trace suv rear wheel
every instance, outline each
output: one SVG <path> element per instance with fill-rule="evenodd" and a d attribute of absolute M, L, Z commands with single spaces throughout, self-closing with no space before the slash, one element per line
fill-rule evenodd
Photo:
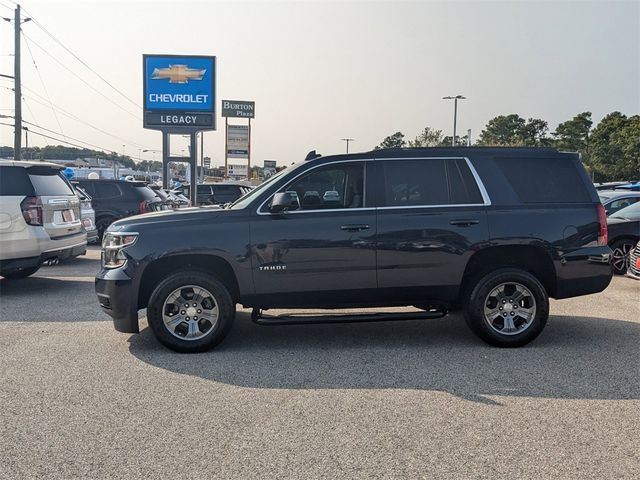
<path fill-rule="evenodd" d="M 228 289 L 214 277 L 205 273 L 196 271 L 189 271 L 171 275 L 160 283 L 151 295 L 147 311 L 148 322 L 155 336 L 162 344 L 175 351 L 189 353 L 209 350 L 222 341 L 231 328 L 235 315 L 235 307 Z"/>
<path fill-rule="evenodd" d="M 532 341 L 540 334 L 547 322 L 549 310 L 548 296 L 544 288 L 534 276 L 522 270 L 513 268 L 502 268 L 486 274 L 475 283 L 467 299 L 465 307 L 465 320 L 472 331 L 487 343 L 499 347 L 519 347 Z"/>

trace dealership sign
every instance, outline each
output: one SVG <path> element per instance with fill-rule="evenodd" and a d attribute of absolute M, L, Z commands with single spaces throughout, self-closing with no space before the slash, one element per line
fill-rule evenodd
<path fill-rule="evenodd" d="M 216 57 L 210 56 L 148 55 L 143 55 L 144 117 L 143 124 L 144 128 L 181 132 L 188 131 L 216 130 L 215 100 Z"/>
<path fill-rule="evenodd" d="M 228 175 L 234 177 L 241 177 L 246 178 L 248 175 L 248 167 L 247 165 L 235 164 L 229 164 L 228 167 Z"/>
<path fill-rule="evenodd" d="M 245 125 L 227 125 L 227 158 L 241 158 L 245 159 L 248 158 L 249 150 L 249 128 Z"/>
<path fill-rule="evenodd" d="M 251 101 L 222 100 L 222 117 L 243 118 L 255 118 L 255 102 Z"/>

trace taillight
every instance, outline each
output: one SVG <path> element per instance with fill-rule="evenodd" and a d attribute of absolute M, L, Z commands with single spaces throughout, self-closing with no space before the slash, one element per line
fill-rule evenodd
<path fill-rule="evenodd" d="M 140 214 L 147 213 L 150 211 L 149 208 L 147 201 L 146 200 L 139 203 L 139 212 Z"/>
<path fill-rule="evenodd" d="M 598 239 L 598 245 L 602 246 L 606 246 L 608 243 L 608 232 L 606 211 L 604 206 L 600 202 L 597 206 L 599 225 L 600 225 Z"/>
<path fill-rule="evenodd" d="M 25 221 L 28 225 L 39 226 L 43 226 L 43 214 L 41 201 L 39 197 L 32 197 L 26 197 L 20 204 L 22 212 L 23 217 Z"/>

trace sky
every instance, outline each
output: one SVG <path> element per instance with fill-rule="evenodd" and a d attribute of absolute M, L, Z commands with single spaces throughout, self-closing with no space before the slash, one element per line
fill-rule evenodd
<path fill-rule="evenodd" d="M 23 119 L 50 130 L 49 135 L 76 139 L 135 158 L 160 160 L 160 154 L 141 150 L 161 150 L 161 132 L 142 129 L 142 53 L 216 55 L 218 64 L 217 85 L 218 111 L 221 99 L 255 100 L 257 113 L 252 123 L 252 165 L 269 159 L 285 165 L 301 159 L 313 148 L 324 155 L 345 152 L 344 137 L 353 138 L 350 151 L 367 151 L 398 130 L 413 139 L 426 125 L 450 135 L 453 127 L 453 105 L 442 96 L 462 94 L 468 98 L 458 104 L 458 134 L 471 130 L 474 140 L 492 116 L 511 113 L 547 120 L 551 129 L 582 111 L 591 111 L 596 122 L 612 110 L 631 115 L 640 113 L 640 1 L 507 1 L 278 2 L 152 1 L 84 1 L 23 0 L 24 16 L 37 20 L 22 25 Z M 13 76 L 13 24 L 0 22 L 0 73 Z M 224 164 L 224 120 L 218 117 L 218 130 L 204 134 L 204 153 L 216 165 Z M 0 115 L 13 115 L 12 79 L 0 78 Z M 13 145 L 13 127 L 0 125 L 0 145 Z M 69 53 L 54 38 L 128 97 L 116 92 Z M 176 155 L 186 148 L 187 139 L 173 137 L 171 150 Z M 11 17 L 14 4 L 11 0 L 0 0 L 2 17 Z M 29 144 L 42 146 L 52 141 L 30 134 Z"/>

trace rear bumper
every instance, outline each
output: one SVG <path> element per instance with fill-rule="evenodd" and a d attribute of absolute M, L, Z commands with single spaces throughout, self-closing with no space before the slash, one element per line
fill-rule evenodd
<path fill-rule="evenodd" d="M 112 317 L 114 323 L 114 327 L 117 331 L 125 333 L 139 333 L 139 327 L 137 311 L 137 301 L 138 297 L 136 283 L 121 269 L 103 269 L 96 275 L 95 284 L 95 290 L 98 297 L 99 304 L 103 311 Z"/>
<path fill-rule="evenodd" d="M 77 244 L 49 250 L 46 251 L 37 256 L 0 260 L 0 270 L 4 271 L 8 271 L 35 267 L 50 259 L 55 258 L 62 260 L 86 254 L 86 239 Z"/>
<path fill-rule="evenodd" d="M 560 299 L 573 297 L 601 292 L 610 284 L 613 274 L 611 264 L 612 250 L 607 246 L 599 246 L 578 249 L 572 252 L 564 254 L 556 266 L 557 276 L 557 285 L 555 298 Z"/>
<path fill-rule="evenodd" d="M 93 230 L 89 230 L 86 232 L 87 236 L 87 242 L 88 244 L 97 243 L 98 241 L 98 232 L 95 226 Z"/>

